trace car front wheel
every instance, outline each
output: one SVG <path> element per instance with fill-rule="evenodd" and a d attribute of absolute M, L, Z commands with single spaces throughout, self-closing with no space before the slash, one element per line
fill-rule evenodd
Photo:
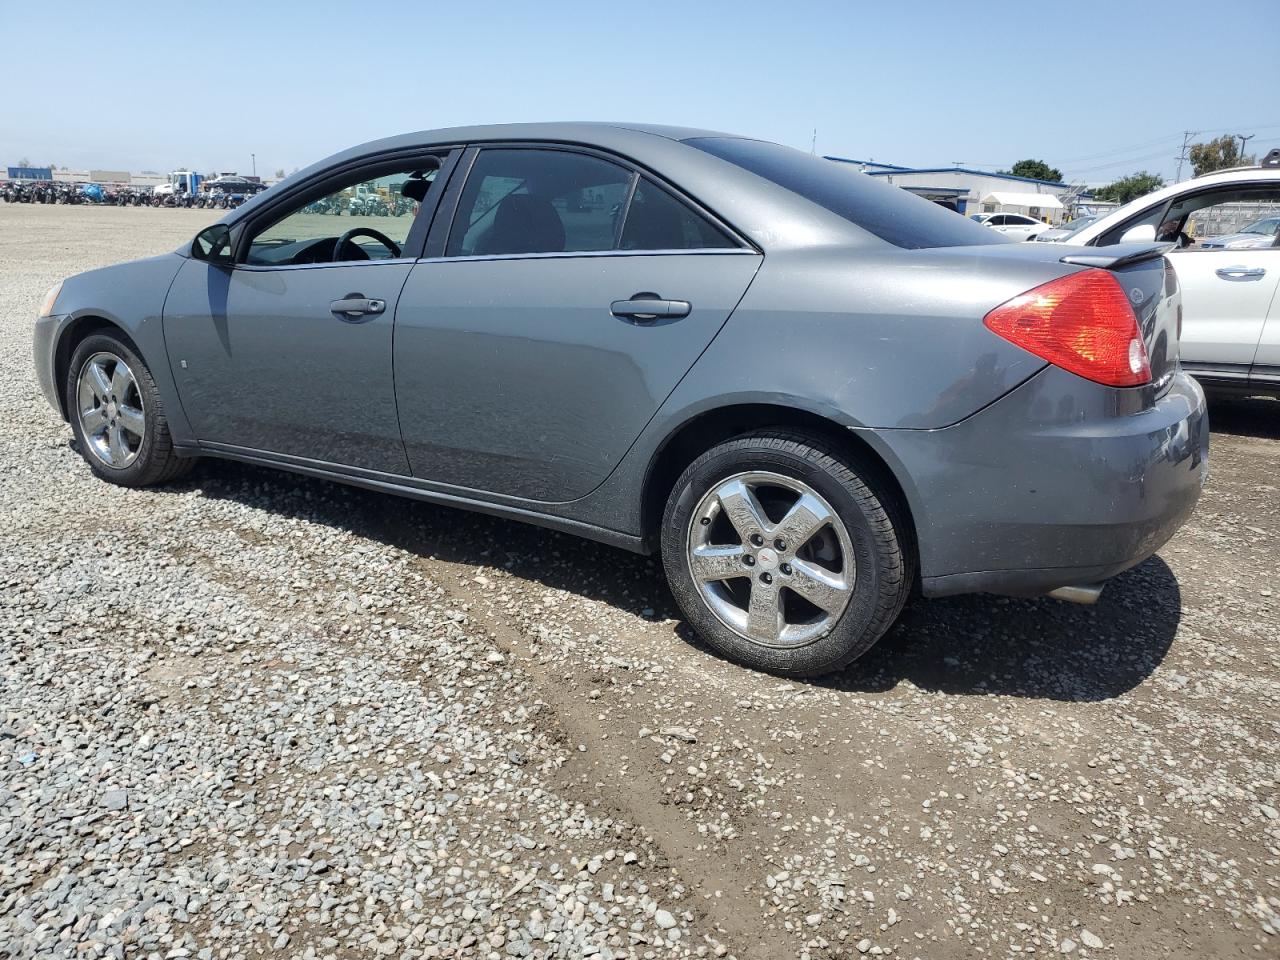
<path fill-rule="evenodd" d="M 157 387 L 146 364 L 124 340 L 108 334 L 94 334 L 81 341 L 71 356 L 65 388 L 66 407 L 80 453 L 98 477 L 122 486 L 139 487 L 170 481 L 187 472 L 194 461 L 177 457 Z"/>
<path fill-rule="evenodd" d="M 665 509 L 662 538 L 662 560 L 674 596 L 691 625 L 720 653 L 747 666 L 787 676 L 811 677 L 839 670 L 869 650 L 896 619 L 909 593 L 913 567 L 903 523 L 889 498 L 881 498 L 865 475 L 819 437 L 771 429 L 718 444 L 691 463 L 673 487 Z"/>

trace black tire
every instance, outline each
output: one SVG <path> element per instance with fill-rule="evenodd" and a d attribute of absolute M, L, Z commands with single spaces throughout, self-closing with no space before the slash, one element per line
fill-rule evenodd
<path fill-rule="evenodd" d="M 687 620 L 711 646 L 728 658 L 755 669 L 790 677 L 814 677 L 840 670 L 867 652 L 895 621 L 910 593 L 915 564 L 909 528 L 894 498 L 877 493 L 877 486 L 886 487 L 874 471 L 861 469 L 820 437 L 781 428 L 757 431 L 716 445 L 693 461 L 674 484 L 664 511 L 661 542 L 662 560 L 670 587 Z M 695 508 L 707 493 L 726 479 L 751 471 L 767 471 L 795 479 L 821 494 L 845 526 L 857 568 L 851 595 L 840 617 L 821 635 L 801 646 L 781 647 L 756 642 L 730 628 L 707 605 L 694 582 L 686 552 Z"/>
<path fill-rule="evenodd" d="M 103 480 L 126 487 L 142 487 L 170 482 L 189 472 L 194 464 L 194 458 L 182 458 L 175 453 L 161 398 L 149 369 L 130 343 L 122 337 L 98 332 L 87 337 L 78 344 L 71 357 L 64 386 L 64 398 L 78 449 L 94 474 Z M 133 460 L 123 467 L 113 467 L 95 455 L 87 439 L 79 415 L 78 382 L 81 371 L 89 360 L 99 354 L 110 354 L 123 360 L 133 372 L 142 405 L 144 424 L 142 437 Z"/>

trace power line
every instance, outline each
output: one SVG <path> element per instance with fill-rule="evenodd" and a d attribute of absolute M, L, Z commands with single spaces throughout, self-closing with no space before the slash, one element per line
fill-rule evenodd
<path fill-rule="evenodd" d="M 1103 151 L 1099 153 L 1071 158 L 1061 158 L 1059 162 L 1074 163 L 1090 161 L 1146 148 L 1172 140 L 1179 135 L 1175 133 L 1128 146 Z"/>
<path fill-rule="evenodd" d="M 1072 167 L 1072 173 L 1085 173 L 1110 169 L 1166 157 L 1165 151 L 1159 151 L 1084 167 Z"/>
<path fill-rule="evenodd" d="M 1199 132 L 1185 130 L 1181 149 L 1177 158 L 1178 164 L 1175 178 L 1175 182 L 1180 182 L 1183 163 L 1187 158 L 1187 154 L 1190 138 L 1193 136 L 1198 136 Z"/>

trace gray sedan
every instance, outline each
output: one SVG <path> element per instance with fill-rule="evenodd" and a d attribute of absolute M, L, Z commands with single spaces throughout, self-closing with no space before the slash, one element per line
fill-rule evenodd
<path fill-rule="evenodd" d="M 722 654 L 776 673 L 806 677 L 838 669 L 868 650 L 893 622 L 915 587 L 929 597 L 976 591 L 1094 600 L 1103 581 L 1152 555 L 1192 513 L 1207 464 L 1204 396 L 1178 364 L 1179 289 L 1156 243 L 1093 250 L 1015 242 L 906 192 L 778 144 L 697 130 L 600 124 L 546 124 L 438 130 L 371 142 L 322 161 L 252 200 L 173 253 L 71 277 L 48 292 L 33 332 L 37 372 L 50 403 L 69 423 L 88 467 L 105 481 L 132 487 L 176 480 L 201 456 L 229 458 L 544 525 L 640 552 L 659 551 L 675 598 L 692 625 Z"/>

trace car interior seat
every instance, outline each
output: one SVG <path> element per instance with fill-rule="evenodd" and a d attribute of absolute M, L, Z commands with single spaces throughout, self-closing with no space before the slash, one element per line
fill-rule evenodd
<path fill-rule="evenodd" d="M 512 195 L 505 198 L 498 204 L 493 223 L 477 240 L 472 253 L 478 255 L 493 255 L 538 252 L 560 252 L 564 250 L 566 237 L 563 223 L 553 204 L 545 198 L 529 195 Z"/>

